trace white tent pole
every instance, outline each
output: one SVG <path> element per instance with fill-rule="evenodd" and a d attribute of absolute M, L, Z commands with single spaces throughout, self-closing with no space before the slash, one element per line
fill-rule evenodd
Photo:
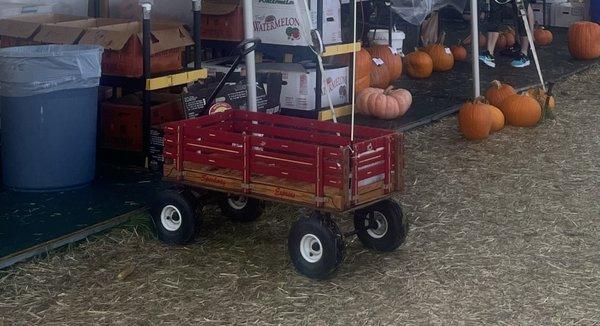
<path fill-rule="evenodd" d="M 478 98 L 481 94 L 480 90 L 479 57 L 479 41 L 478 18 L 479 14 L 478 11 L 477 0 L 471 0 L 471 32 L 472 38 L 471 42 L 472 46 L 472 59 L 473 81 L 473 88 L 474 98 Z"/>
<path fill-rule="evenodd" d="M 245 56 L 245 62 L 247 78 L 248 102 L 248 110 L 256 113 L 257 109 L 256 76 L 255 53 L 253 50 Z M 244 13 L 245 39 L 254 39 L 253 12 L 252 0 L 244 0 L 244 6 L 243 11 Z M 255 44 L 250 43 L 246 45 L 247 49 Z"/>

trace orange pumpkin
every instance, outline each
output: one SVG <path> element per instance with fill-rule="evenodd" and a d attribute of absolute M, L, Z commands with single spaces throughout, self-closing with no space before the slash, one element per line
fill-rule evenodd
<path fill-rule="evenodd" d="M 552 43 L 553 39 L 553 35 L 550 31 L 545 29 L 542 27 L 538 28 L 536 28 L 534 32 L 534 39 L 536 44 L 542 46 L 550 45 Z"/>
<path fill-rule="evenodd" d="M 542 108 L 546 105 L 546 100 L 548 97 L 547 93 L 542 89 L 540 88 L 532 88 L 527 91 L 528 94 L 535 99 L 536 99 Z M 550 96 L 549 99 L 548 104 L 548 108 L 553 109 L 556 107 L 556 104 L 554 96 Z"/>
<path fill-rule="evenodd" d="M 511 47 L 515 45 L 516 41 L 516 36 L 514 30 L 510 30 L 504 33 L 504 36 L 506 40 L 506 47 Z"/>
<path fill-rule="evenodd" d="M 390 72 L 382 59 L 373 57 L 372 60 L 372 70 L 370 76 L 371 82 L 370 86 L 378 88 L 386 88 L 390 83 Z"/>
<path fill-rule="evenodd" d="M 412 95 L 406 89 L 399 89 L 393 90 L 391 85 L 385 90 L 378 88 L 367 88 L 358 94 L 356 103 L 358 112 L 363 114 L 370 115 L 380 119 L 393 119 L 403 116 L 407 111 L 412 103 Z"/>
<path fill-rule="evenodd" d="M 467 60 L 468 56 L 467 51 L 459 42 L 459 44 L 451 46 L 451 52 L 454 58 L 454 60 L 459 61 L 463 61 Z"/>
<path fill-rule="evenodd" d="M 475 99 L 477 100 L 465 102 L 460 109 L 458 117 L 459 129 L 466 139 L 471 140 L 475 140 L 484 139 L 488 137 L 490 133 L 492 125 L 491 110 L 489 109 L 490 105 L 484 103 L 479 99 Z"/>
<path fill-rule="evenodd" d="M 568 36 L 568 47 L 571 55 L 576 59 L 585 60 L 594 59 L 600 57 L 600 25 L 596 23 L 580 21 L 572 24 L 569 29 Z"/>
<path fill-rule="evenodd" d="M 492 106 L 499 107 L 502 102 L 508 97 L 516 93 L 515 89 L 511 85 L 507 84 L 503 84 L 497 80 L 491 82 L 491 86 L 487 89 L 485 93 L 485 97 Z"/>
<path fill-rule="evenodd" d="M 355 85 L 354 89 L 355 93 L 358 93 L 370 86 L 371 80 L 370 75 L 367 75 L 360 78 L 356 78 Z"/>
<path fill-rule="evenodd" d="M 497 50 L 504 50 L 507 46 L 507 40 L 505 34 L 500 34 L 497 40 L 495 48 Z"/>
<path fill-rule="evenodd" d="M 505 124 L 505 119 L 504 115 L 501 110 L 494 106 L 489 105 L 489 107 L 491 118 L 491 132 L 495 132 L 499 131 L 504 128 Z"/>
<path fill-rule="evenodd" d="M 523 127 L 532 127 L 536 125 L 541 118 L 542 111 L 539 103 L 533 98 L 526 93 L 521 94 L 515 94 L 510 96 L 503 101 L 499 108 L 501 109 L 505 117 L 507 123 L 514 126 Z"/>
<path fill-rule="evenodd" d="M 366 49 L 371 55 L 373 57 L 377 57 L 383 60 L 388 69 L 390 73 L 390 80 L 392 81 L 396 80 L 400 78 L 402 73 L 402 58 L 396 49 L 385 45 L 375 45 L 370 48 Z"/>
<path fill-rule="evenodd" d="M 408 75 L 414 78 L 425 78 L 429 77 L 432 73 L 433 69 L 433 62 L 430 56 L 425 52 L 415 49 L 415 51 L 409 54 L 405 58 L 405 62 L 406 70 Z"/>
<path fill-rule="evenodd" d="M 453 68 L 454 64 L 454 58 L 449 48 L 446 48 L 443 44 L 445 38 L 445 34 L 443 32 L 439 43 L 430 44 L 425 47 L 424 50 L 431 57 L 433 64 L 433 70 L 442 72 L 447 71 Z"/>
<path fill-rule="evenodd" d="M 371 74 L 372 68 L 372 58 L 370 54 L 364 49 L 362 49 L 356 53 L 355 71 L 356 79 L 360 79 Z"/>

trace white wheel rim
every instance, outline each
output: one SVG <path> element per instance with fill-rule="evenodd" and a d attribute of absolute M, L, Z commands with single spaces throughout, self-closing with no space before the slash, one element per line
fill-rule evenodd
<path fill-rule="evenodd" d="M 235 196 L 233 197 L 229 197 L 228 200 L 228 204 L 233 208 L 237 210 L 241 210 L 245 208 L 247 204 L 248 199 L 244 196 Z"/>
<path fill-rule="evenodd" d="M 373 238 L 378 239 L 383 238 L 386 234 L 388 230 L 388 225 L 387 220 L 384 214 L 380 213 L 381 212 L 377 211 L 373 212 L 373 219 L 377 225 L 369 226 L 369 222 L 371 219 L 370 213 L 365 219 L 365 226 L 367 229 L 367 233 Z"/>
<path fill-rule="evenodd" d="M 177 231 L 181 227 L 182 221 L 182 216 L 178 208 L 172 205 L 166 205 L 161 212 L 161 223 L 164 228 L 169 231 Z"/>
<path fill-rule="evenodd" d="M 307 234 L 302 237 L 300 244 L 300 252 L 302 256 L 306 261 L 310 263 L 314 263 L 318 262 L 321 258 L 323 254 L 323 248 L 321 243 L 319 239 L 315 235 L 311 234 Z"/>

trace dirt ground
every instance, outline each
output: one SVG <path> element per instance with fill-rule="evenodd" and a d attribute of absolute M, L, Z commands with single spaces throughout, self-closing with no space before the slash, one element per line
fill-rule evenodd
<path fill-rule="evenodd" d="M 269 205 L 266 215 L 258 223 L 236 224 L 219 217 L 217 209 L 207 209 L 204 228 L 197 243 L 184 247 L 168 247 L 157 241 L 148 230 L 143 217 L 137 225 L 117 229 L 66 249 L 52 253 L 48 257 L 17 265 L 0 273 L 0 324 L 113 324 L 140 325 L 167 324 L 394 325 L 429 324 L 600 325 L 600 95 L 600 66 L 557 85 L 558 103 L 557 118 L 532 129 L 508 127 L 485 141 L 468 143 L 458 134 L 456 117 L 407 133 L 407 193 L 399 198 L 412 225 L 407 243 L 397 252 L 382 254 L 365 251 L 357 240 L 349 240 L 345 260 L 335 277 L 326 281 L 312 281 L 296 274 L 289 261 L 285 243 L 289 227 L 300 212 L 295 208 L 282 205 Z M 134 272 L 121 282 L 116 275 L 132 266 Z"/>

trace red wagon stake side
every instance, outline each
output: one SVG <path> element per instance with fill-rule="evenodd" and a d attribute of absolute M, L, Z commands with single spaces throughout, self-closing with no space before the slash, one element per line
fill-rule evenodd
<path fill-rule="evenodd" d="M 196 222 L 194 214 L 198 199 L 192 194 L 201 188 L 226 193 L 220 205 L 224 214 L 240 220 L 252 220 L 258 218 L 264 206 L 263 200 L 279 201 L 314 208 L 316 212 L 308 218 L 302 218 L 293 225 L 288 244 L 292 260 L 299 271 L 309 277 L 320 278 L 328 276 L 341 262 L 343 235 L 331 218 L 331 213 L 346 213 L 354 210 L 355 231 L 346 234 L 356 234 L 367 247 L 383 251 L 394 250 L 404 242 L 407 226 L 399 205 L 390 199 L 392 194 L 403 189 L 403 134 L 395 132 L 363 127 L 355 127 L 354 142 L 350 141 L 351 126 L 305 119 L 235 110 L 183 121 L 170 123 L 165 126 L 164 171 L 165 179 L 181 186 L 185 190 L 177 192 L 170 191 L 162 196 L 153 214 L 162 239 L 169 242 L 186 243 L 192 239 Z"/>

